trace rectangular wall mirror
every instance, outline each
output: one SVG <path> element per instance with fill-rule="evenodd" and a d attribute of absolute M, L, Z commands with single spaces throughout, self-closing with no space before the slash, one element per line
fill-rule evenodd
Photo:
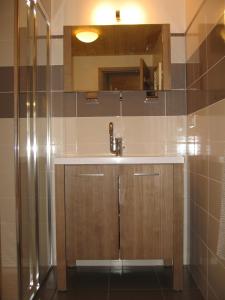
<path fill-rule="evenodd" d="M 95 26 L 64 26 L 64 90 L 68 92 L 75 91 L 86 92 L 97 91 L 149 90 L 154 91 L 163 90 L 167 90 L 171 88 L 171 79 L 170 70 L 171 66 L 170 45 L 170 26 L 166 24 L 150 25 L 117 25 Z M 82 41 L 82 39 L 93 39 L 93 42 Z M 91 31 L 91 36 L 87 33 Z"/>

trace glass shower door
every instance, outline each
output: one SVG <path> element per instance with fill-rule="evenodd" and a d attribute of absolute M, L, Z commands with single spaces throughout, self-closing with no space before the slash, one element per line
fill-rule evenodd
<path fill-rule="evenodd" d="M 50 138 L 49 125 L 50 106 L 49 95 L 49 42 L 49 26 L 43 13 L 38 5 L 36 7 L 36 82 L 36 107 L 35 105 L 36 125 L 37 155 L 36 161 L 37 171 L 37 184 L 38 186 L 37 195 L 38 231 L 38 240 L 39 262 L 39 268 L 40 282 L 44 279 L 51 265 L 50 231 L 50 223 L 51 218 L 50 213 L 50 205 L 49 201 L 50 197 L 50 177 L 49 179 L 50 171 L 50 143 L 49 136 Z"/>
<path fill-rule="evenodd" d="M 50 162 L 49 119 L 50 115 L 49 96 L 49 26 L 41 7 L 33 1 L 19 0 L 19 118 L 18 122 L 19 134 L 19 148 L 20 182 L 20 247 L 21 253 L 20 262 L 21 284 L 21 299 L 26 300 L 30 299 L 34 296 L 48 272 L 51 266 L 51 251 L 50 230 L 51 226 L 50 207 Z"/>
<path fill-rule="evenodd" d="M 19 90 L 19 116 L 18 120 L 19 138 L 19 157 L 20 179 L 20 252 L 21 294 L 21 298 L 25 300 L 31 298 L 34 294 L 38 285 L 38 271 L 37 256 L 38 258 L 36 235 L 37 228 L 36 223 L 36 197 L 35 152 L 34 119 L 34 67 L 35 52 L 34 43 L 35 39 L 34 34 L 34 13 L 32 7 L 28 3 L 23 0 L 19 0 L 19 5 Z"/>

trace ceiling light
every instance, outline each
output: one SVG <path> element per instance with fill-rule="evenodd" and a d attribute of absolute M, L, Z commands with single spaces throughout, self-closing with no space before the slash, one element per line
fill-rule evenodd
<path fill-rule="evenodd" d="M 76 33 L 76 38 L 82 42 L 87 43 L 91 43 L 97 40 L 99 36 L 100 35 L 96 32 L 92 31 L 81 31 Z"/>

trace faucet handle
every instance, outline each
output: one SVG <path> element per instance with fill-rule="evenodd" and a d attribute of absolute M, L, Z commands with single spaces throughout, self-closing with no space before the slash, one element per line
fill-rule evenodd
<path fill-rule="evenodd" d="M 109 124 L 109 134 L 112 135 L 113 135 L 113 123 L 111 121 Z"/>

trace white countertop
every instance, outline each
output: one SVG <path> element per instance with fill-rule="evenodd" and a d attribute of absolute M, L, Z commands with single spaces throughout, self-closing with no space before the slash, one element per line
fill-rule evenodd
<path fill-rule="evenodd" d="M 63 157 L 56 157 L 54 160 L 54 164 L 61 165 L 81 165 L 102 164 L 156 164 L 180 164 L 184 163 L 184 157 L 182 156 L 135 156 L 124 156 L 120 157 L 112 156 L 90 156 L 92 157 L 86 156 L 88 157 L 80 156 L 65 156 Z"/>

